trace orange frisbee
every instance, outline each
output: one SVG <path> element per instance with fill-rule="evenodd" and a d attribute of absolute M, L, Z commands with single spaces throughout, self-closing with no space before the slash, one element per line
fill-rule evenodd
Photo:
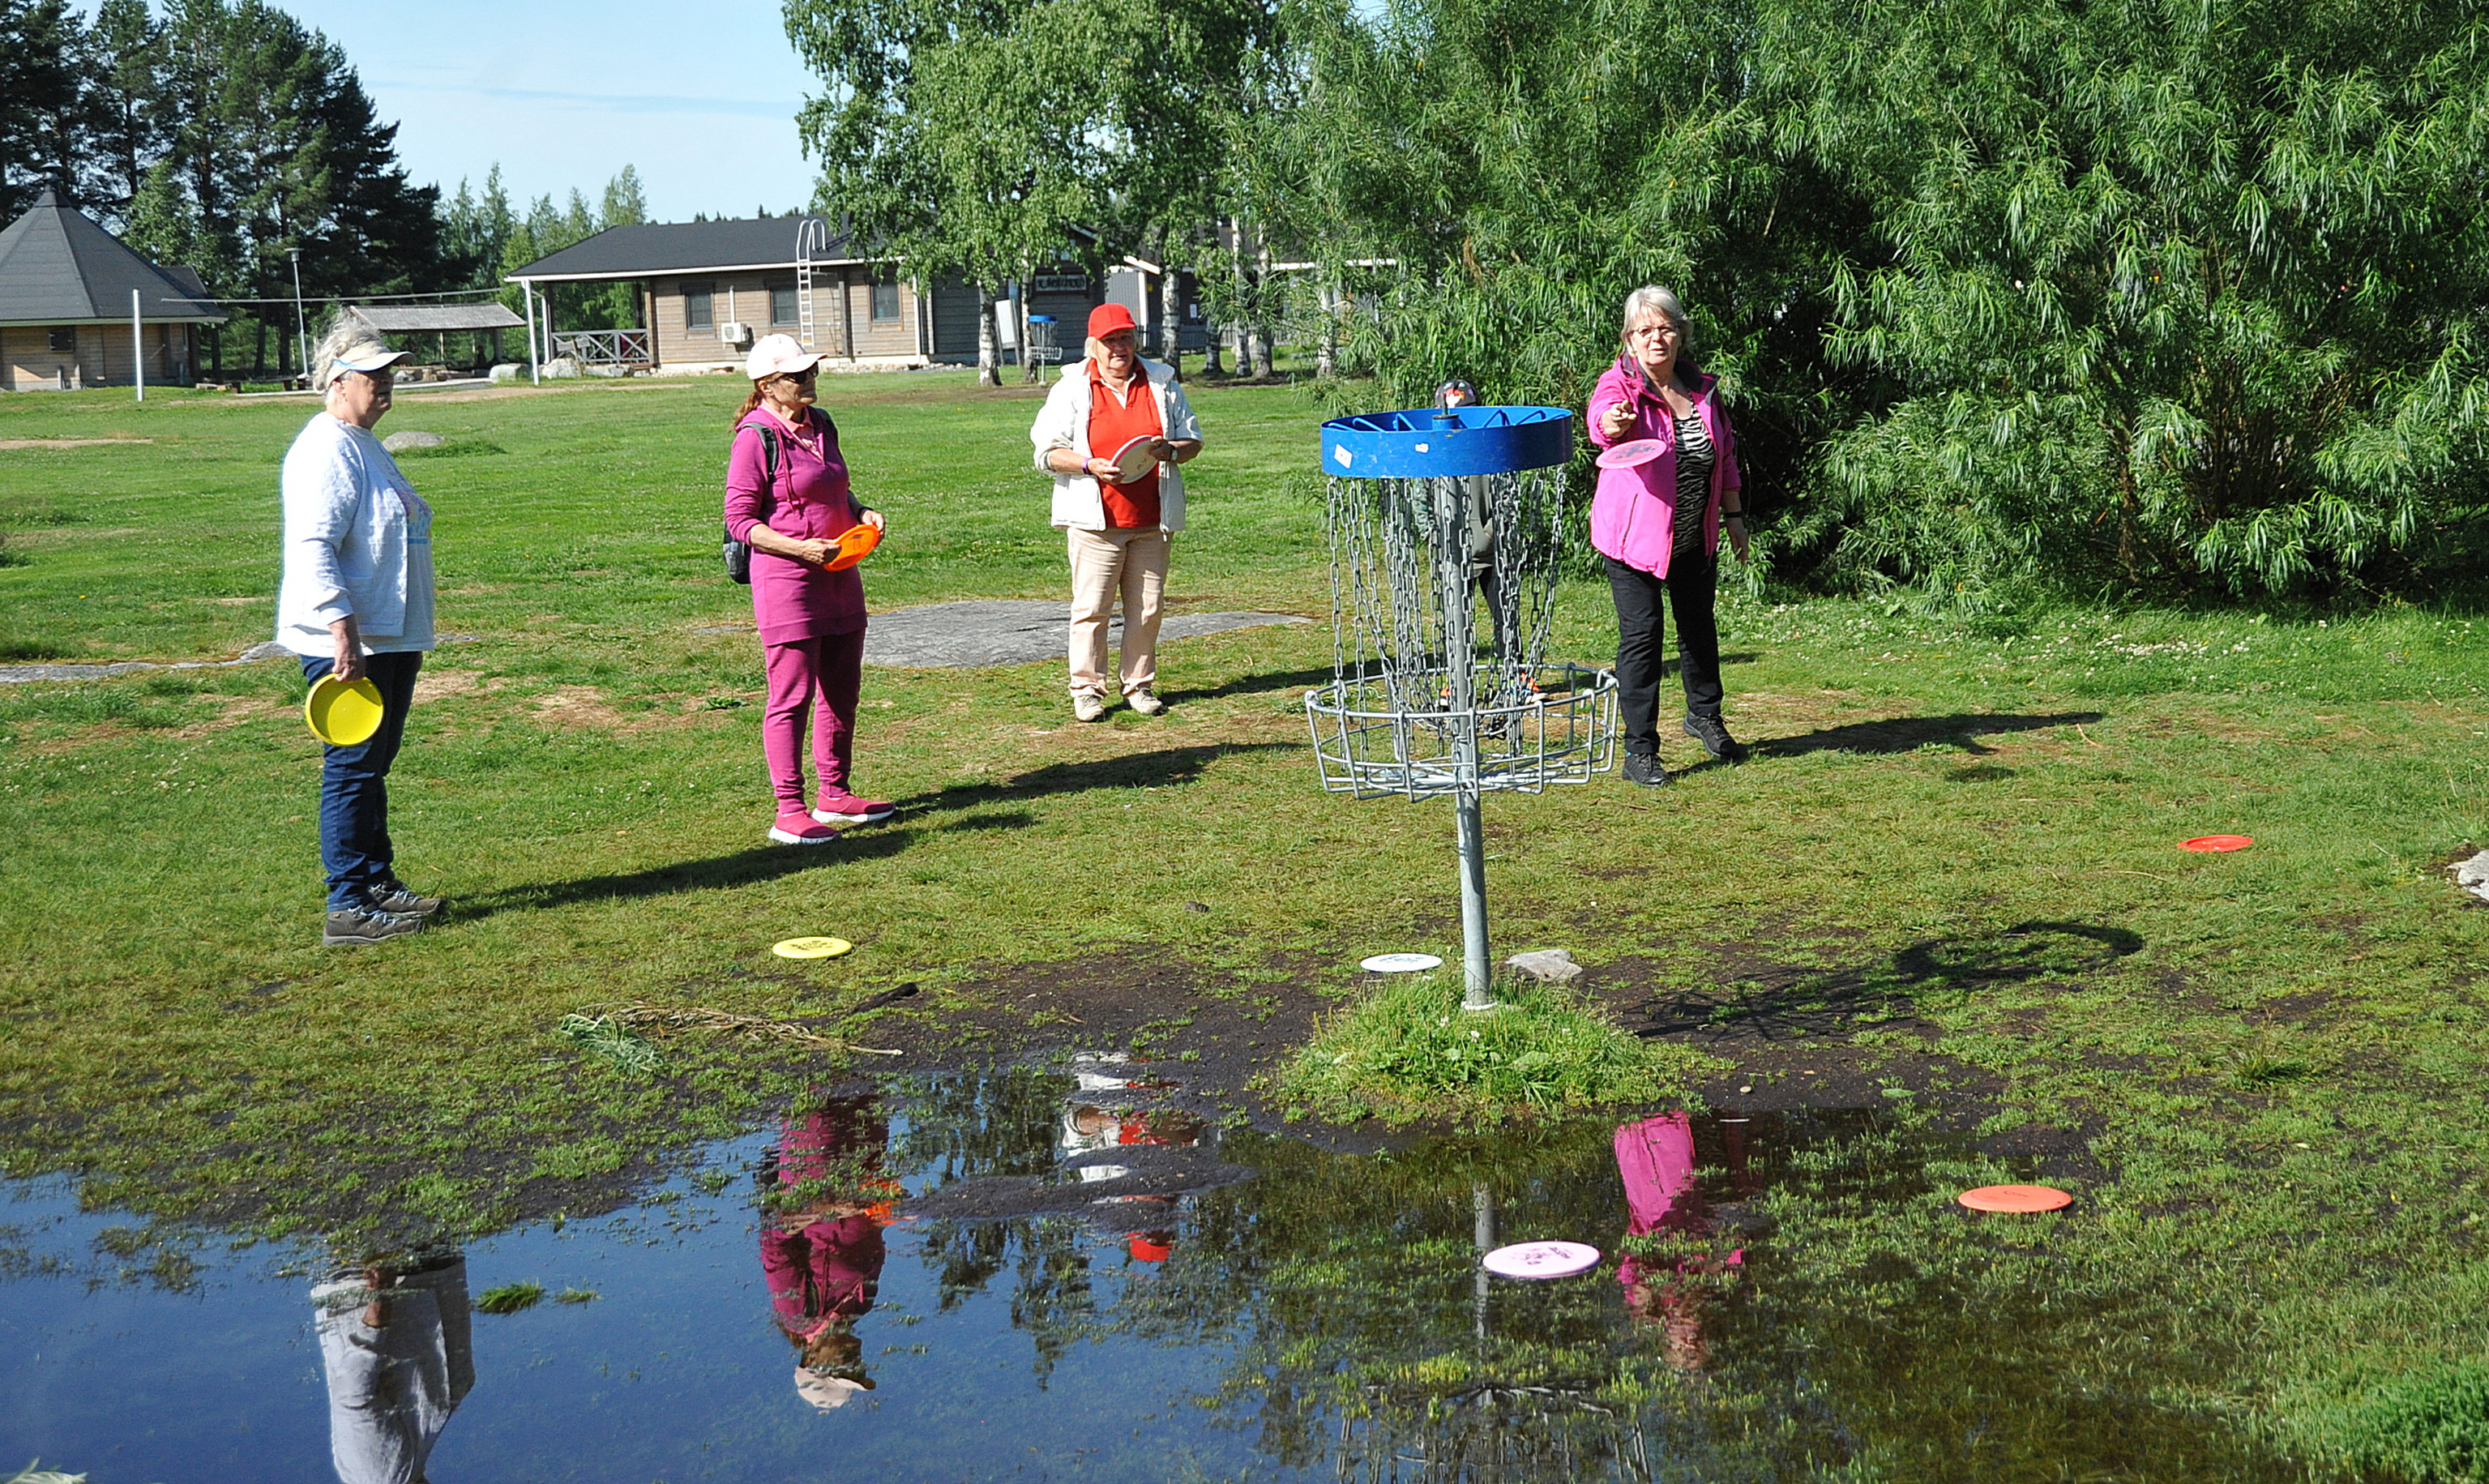
<path fill-rule="evenodd" d="M 2068 1192 L 2049 1186 L 2026 1184 L 2001 1184 L 1975 1188 L 1958 1195 L 1958 1202 L 1967 1209 L 1989 1212 L 2028 1213 L 2059 1210 L 2071 1204 L 2073 1198 Z"/>
<path fill-rule="evenodd" d="M 2218 853 L 2242 850 L 2253 844 L 2253 839 L 2247 836 L 2223 834 L 2193 838 L 2181 842 L 2180 848 L 2190 852 L 2205 853 Z"/>
<path fill-rule="evenodd" d="M 840 553 L 824 564 L 825 571 L 841 571 L 858 564 L 878 546 L 882 534 L 881 528 L 860 523 L 837 536 Z"/>

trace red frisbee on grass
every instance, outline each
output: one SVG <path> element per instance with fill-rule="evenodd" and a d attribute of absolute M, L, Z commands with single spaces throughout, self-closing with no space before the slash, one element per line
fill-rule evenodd
<path fill-rule="evenodd" d="M 2183 850 L 2198 853 L 2223 853 L 2245 849 L 2253 844 L 2253 838 L 2245 835 L 2221 834 L 2194 838 L 2182 842 L 2179 847 Z"/>
<path fill-rule="evenodd" d="M 823 564 L 826 571 L 842 571 L 856 565 L 877 548 L 882 536 L 881 528 L 860 523 L 838 536 L 839 554 Z"/>
<path fill-rule="evenodd" d="M 1598 455 L 1595 462 L 1601 468 L 1615 469 L 1634 467 L 1655 460 L 1666 448 L 1666 444 L 1657 439 L 1643 439 L 1620 443 L 1609 448 Z"/>
<path fill-rule="evenodd" d="M 2004 1184 L 1974 1188 L 1957 1196 L 1959 1204 L 1971 1210 L 2002 1213 L 2032 1213 L 2059 1210 L 2071 1204 L 2073 1198 L 2068 1192 L 2049 1186 L 2026 1184 Z"/>

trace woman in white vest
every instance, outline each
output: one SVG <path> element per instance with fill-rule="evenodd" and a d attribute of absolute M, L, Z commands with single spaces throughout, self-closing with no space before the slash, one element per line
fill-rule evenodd
<path fill-rule="evenodd" d="M 1128 308 L 1109 302 L 1091 311 L 1083 361 L 1064 369 L 1031 429 L 1037 467 L 1053 475 L 1052 525 L 1066 531 L 1073 584 L 1069 642 L 1069 688 L 1077 721 L 1096 722 L 1106 712 L 1105 652 L 1108 622 L 1120 592 L 1125 623 L 1120 658 L 1120 693 L 1141 716 L 1158 716 L 1165 707 L 1155 692 L 1157 637 L 1172 535 L 1184 526 L 1184 485 L 1180 468 L 1202 450 L 1199 425 L 1170 366 L 1139 357 L 1135 321 Z"/>

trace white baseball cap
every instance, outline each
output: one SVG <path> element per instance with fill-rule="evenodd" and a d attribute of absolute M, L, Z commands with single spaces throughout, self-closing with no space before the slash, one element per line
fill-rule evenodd
<path fill-rule="evenodd" d="M 798 374 L 816 365 L 824 357 L 818 354 L 805 350 L 794 336 L 783 333 L 774 333 L 758 339 L 747 357 L 746 375 L 755 381 L 780 374 Z"/>
<path fill-rule="evenodd" d="M 359 341 L 342 351 L 332 357 L 332 367 L 369 373 L 379 370 L 410 357 L 412 353 L 389 350 L 377 339 Z"/>
<path fill-rule="evenodd" d="M 824 1412 L 840 1409 L 859 1391 L 874 1388 L 870 1381 L 858 1381 L 844 1376 L 823 1375 L 799 1366 L 795 1374 L 796 1388 L 800 1396 L 816 1409 Z"/>

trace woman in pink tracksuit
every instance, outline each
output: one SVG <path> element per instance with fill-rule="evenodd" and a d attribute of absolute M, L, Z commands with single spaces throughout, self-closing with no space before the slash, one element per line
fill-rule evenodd
<path fill-rule="evenodd" d="M 1682 728 L 1718 760 L 1739 761 L 1747 752 L 1725 728 L 1714 603 L 1719 540 L 1724 529 L 1742 561 L 1747 538 L 1735 436 L 1714 391 L 1717 379 L 1701 373 L 1683 353 L 1687 318 L 1673 292 L 1647 285 L 1629 296 L 1624 308 L 1623 352 L 1597 383 L 1587 407 L 1589 436 L 1602 448 L 1648 439 L 1662 445 L 1655 457 L 1637 465 L 1599 469 L 1591 513 L 1591 542 L 1604 558 L 1619 623 L 1617 676 L 1627 781 L 1656 786 L 1670 781 L 1659 759 L 1657 720 L 1663 594 L 1674 613 L 1687 709 Z"/>
<path fill-rule="evenodd" d="M 787 334 L 772 334 L 756 344 L 746 362 L 754 386 L 732 437 L 724 507 L 728 533 L 752 547 L 751 588 L 768 685 L 761 738 L 777 799 L 769 840 L 807 846 L 836 840 L 835 824 L 861 824 L 888 818 L 896 806 L 857 797 L 849 785 L 866 622 L 862 584 L 856 570 L 827 571 L 824 564 L 839 555 L 838 537 L 860 522 L 880 528 L 884 517 L 854 500 L 833 423 L 815 407 L 818 357 Z M 814 722 L 813 751 L 820 790 L 808 811 L 802 757 L 808 709 Z"/>

